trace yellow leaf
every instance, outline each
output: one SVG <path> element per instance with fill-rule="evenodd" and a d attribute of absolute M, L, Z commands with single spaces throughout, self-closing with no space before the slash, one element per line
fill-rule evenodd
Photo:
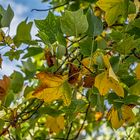
<path fill-rule="evenodd" d="M 85 58 L 82 60 L 82 65 L 84 66 L 82 67 L 82 71 L 81 71 L 83 75 L 85 75 L 90 73 L 90 71 L 93 71 L 93 69 L 92 66 L 90 65 L 91 58 L 90 57 Z M 88 70 L 88 69 L 90 69 Z M 89 70 L 91 70 L 89 71 Z"/>
<path fill-rule="evenodd" d="M 0 42 L 4 41 L 5 35 L 3 31 L 1 29 L 0 31 Z"/>
<path fill-rule="evenodd" d="M 0 80 L 0 100 L 1 100 L 6 96 L 8 89 L 10 85 L 10 78 L 4 75 L 2 80 Z"/>
<path fill-rule="evenodd" d="M 108 70 L 109 76 L 111 78 L 112 78 L 118 82 L 119 82 L 119 81 L 112 68 L 111 66 Z"/>
<path fill-rule="evenodd" d="M 125 16 L 125 15 L 127 11 L 127 6 L 128 2 L 125 0 L 99 0 L 97 3 L 97 4 L 101 9 L 105 11 L 105 19 L 109 26 L 110 26 L 115 23 L 119 16 L 121 15 Z"/>
<path fill-rule="evenodd" d="M 46 125 L 50 130 L 50 132 L 54 132 L 57 133 L 64 129 L 64 118 L 65 117 L 61 116 L 56 117 L 48 116 L 46 121 Z"/>
<path fill-rule="evenodd" d="M 107 69 L 108 69 L 109 77 L 111 77 L 117 81 L 119 82 L 117 77 L 114 72 L 109 61 L 109 56 L 108 55 L 104 55 L 103 58 L 104 63 Z"/>
<path fill-rule="evenodd" d="M 111 66 L 110 62 L 109 61 L 109 56 L 108 55 L 104 55 L 103 58 L 104 63 L 106 67 L 106 68 L 110 68 Z"/>
<path fill-rule="evenodd" d="M 139 62 L 135 70 L 136 75 L 137 79 L 139 79 L 140 81 L 140 64 Z"/>
<path fill-rule="evenodd" d="M 61 99 L 63 100 L 65 105 L 69 105 L 71 102 L 70 92 L 71 90 L 67 82 L 66 81 L 66 76 L 57 75 L 46 73 L 40 72 L 42 73 L 37 74 L 37 78 L 39 79 L 41 84 L 40 85 L 33 93 L 33 96 L 39 99 L 43 99 L 46 102 L 51 103 L 53 101 Z"/>
<path fill-rule="evenodd" d="M 113 78 L 109 78 L 109 87 L 119 96 L 124 97 L 124 91 L 122 87 L 119 82 L 118 82 L 114 79 Z"/>
<path fill-rule="evenodd" d="M 95 115 L 95 119 L 96 121 L 100 121 L 102 119 L 103 115 L 103 113 L 101 112 L 96 112 Z"/>
<path fill-rule="evenodd" d="M 108 74 L 109 76 L 108 71 L 106 71 L 96 76 L 95 81 L 95 87 L 97 87 L 101 95 L 106 95 L 109 91 L 109 90 L 113 89 L 111 90 L 115 91 L 118 96 L 124 97 L 124 91 L 122 87 L 121 86 L 118 81 L 117 81 L 113 78 L 108 76 Z"/>
<path fill-rule="evenodd" d="M 120 128 L 124 123 L 131 123 L 135 121 L 135 117 L 133 112 L 132 111 L 132 110 L 129 106 L 125 105 L 124 104 L 121 108 L 122 117 L 120 118 L 119 119 L 118 112 L 113 106 L 111 109 L 110 109 L 107 115 L 107 119 L 111 122 L 112 127 L 116 129 Z"/>
<path fill-rule="evenodd" d="M 107 72 L 104 72 L 100 74 L 95 77 L 95 82 L 94 86 L 97 87 L 101 95 L 106 95 L 110 88 L 108 82 L 107 76 Z"/>

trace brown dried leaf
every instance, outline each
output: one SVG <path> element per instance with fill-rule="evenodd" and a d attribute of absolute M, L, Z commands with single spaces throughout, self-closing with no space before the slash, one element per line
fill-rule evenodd
<path fill-rule="evenodd" d="M 4 75 L 2 80 L 0 80 L 0 100 L 1 100 L 6 96 L 7 92 L 8 89 L 10 85 L 10 81 L 9 77 L 8 77 L 5 75 Z"/>
<path fill-rule="evenodd" d="M 53 56 L 51 52 L 49 51 L 51 50 L 45 50 L 45 58 L 49 67 L 53 66 L 55 64 L 56 60 L 55 56 Z"/>
<path fill-rule="evenodd" d="M 86 75 L 83 80 L 83 87 L 90 88 L 94 85 L 95 79 L 96 78 L 91 75 Z"/>
<path fill-rule="evenodd" d="M 69 77 L 68 81 L 70 84 L 74 84 L 78 82 L 79 72 L 80 71 L 78 67 L 77 68 L 74 64 L 70 64 L 69 67 L 69 72 L 68 77 Z"/>

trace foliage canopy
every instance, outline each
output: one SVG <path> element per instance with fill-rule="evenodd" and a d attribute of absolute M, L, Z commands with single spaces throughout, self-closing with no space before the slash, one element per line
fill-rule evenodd
<path fill-rule="evenodd" d="M 36 140 L 57 139 L 70 140 L 91 138 L 95 139 L 101 136 L 105 139 L 115 139 L 115 132 L 122 133 L 123 137 L 120 136 L 120 139 L 139 139 L 140 125 L 140 112 L 139 108 L 140 104 L 140 18 L 140 0 L 52 0 L 43 0 L 42 2 L 50 3 L 52 7 L 49 9 L 32 9 L 32 12 L 50 11 L 45 19 L 37 19 L 33 21 L 24 20 L 18 25 L 15 36 L 11 37 L 4 29 L 9 27 L 14 16 L 14 12 L 10 5 L 5 10 L 0 4 L 0 51 L 6 48 L 6 53 L 0 55 L 0 67 L 2 70 L 3 58 L 6 57 L 12 61 L 15 59 L 20 61 L 19 71 L 15 71 L 9 76 L 4 75 L 0 82 L 0 140 L 11 139 L 32 139 Z M 31 31 L 34 22 L 38 30 L 37 39 L 32 39 Z M 108 136 L 104 130 L 105 130 L 111 133 Z"/>

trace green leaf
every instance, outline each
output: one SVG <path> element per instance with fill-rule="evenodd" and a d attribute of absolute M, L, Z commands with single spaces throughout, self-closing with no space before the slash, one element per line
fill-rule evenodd
<path fill-rule="evenodd" d="M 13 102 L 14 98 L 14 94 L 12 90 L 11 89 L 5 99 L 4 106 L 9 107 L 12 102 Z"/>
<path fill-rule="evenodd" d="M 60 24 L 59 26 L 59 22 L 58 20 L 52 12 L 49 12 L 49 13 L 46 19 L 42 20 L 35 20 L 35 23 L 38 29 L 39 29 L 39 34 L 38 32 L 37 36 L 42 39 L 45 44 L 51 43 L 51 44 L 55 42 L 56 40 L 57 34 L 59 30 L 58 31 Z"/>
<path fill-rule="evenodd" d="M 24 79 L 21 73 L 16 71 L 14 71 L 14 72 L 11 76 L 11 87 L 10 88 L 14 91 L 12 92 L 17 93 L 21 91 L 23 86 Z"/>
<path fill-rule="evenodd" d="M 121 15 L 126 18 L 128 9 L 129 1 L 127 0 L 99 0 L 97 3 L 97 4 L 101 9 L 105 11 L 105 19 L 109 26 L 113 25 L 117 20 L 120 15 Z"/>
<path fill-rule="evenodd" d="M 134 2 L 130 1 L 129 4 L 130 2 L 128 10 L 128 14 L 135 14 L 136 12 L 136 4 L 135 6 Z"/>
<path fill-rule="evenodd" d="M 1 22 L 1 25 L 0 26 L 3 27 L 9 27 L 12 20 L 14 16 L 14 14 L 13 10 L 12 10 L 10 5 L 9 4 L 7 10 L 4 10 L 4 9 L 1 5 L 0 8 Z"/>
<path fill-rule="evenodd" d="M 29 57 L 34 56 L 43 52 L 43 49 L 40 47 L 30 47 L 26 50 L 28 51 L 22 58 L 24 59 Z"/>
<path fill-rule="evenodd" d="M 27 44 L 30 43 L 28 44 L 32 43 L 31 40 L 31 30 L 33 22 L 25 23 L 28 21 L 26 20 L 24 21 L 23 21 L 18 25 L 17 30 L 16 36 L 14 38 L 14 43 L 18 46 L 22 45 L 20 44 L 23 43 Z"/>
<path fill-rule="evenodd" d="M 36 63 L 33 63 L 31 58 L 29 58 L 25 61 L 22 61 L 23 66 L 23 70 L 22 70 L 25 74 L 26 75 L 25 79 L 29 79 L 34 77 L 36 70 Z"/>
<path fill-rule="evenodd" d="M 0 133 L 3 128 L 5 123 L 5 121 L 4 120 L 0 119 Z"/>
<path fill-rule="evenodd" d="M 11 49 L 11 50 L 6 52 L 4 55 L 4 56 L 8 56 L 11 61 L 14 59 L 18 60 L 20 57 L 20 56 L 23 52 L 23 50 L 15 50 Z"/>
<path fill-rule="evenodd" d="M 110 35 L 113 40 L 117 42 L 121 40 L 123 36 L 123 34 L 121 32 L 113 30 L 109 35 Z"/>
<path fill-rule="evenodd" d="M 87 18 L 89 27 L 88 28 L 88 35 L 92 37 L 95 36 L 100 35 L 102 33 L 103 29 L 103 25 L 101 19 L 100 19 L 94 15 L 93 11 L 90 9 L 89 9 L 87 13 Z"/>
<path fill-rule="evenodd" d="M 62 45 L 58 45 L 56 52 L 56 57 L 60 59 L 65 55 L 66 51 L 66 47 Z"/>
<path fill-rule="evenodd" d="M 96 38 L 97 48 L 100 49 L 105 49 L 107 47 L 107 43 L 103 37 L 99 36 Z"/>
<path fill-rule="evenodd" d="M 96 51 L 97 47 L 94 41 L 91 37 L 86 37 L 85 39 L 80 42 L 80 52 L 85 56 L 91 56 L 91 53 Z M 93 47 L 93 48 L 92 49 L 92 47 Z"/>
<path fill-rule="evenodd" d="M 57 109 L 57 110 L 52 108 L 48 106 L 47 107 L 43 107 L 39 109 L 39 113 L 42 115 L 43 114 L 47 114 L 54 117 L 58 116 L 63 113 L 62 111 Z"/>
<path fill-rule="evenodd" d="M 138 101 L 140 101 L 139 98 L 140 100 L 140 97 L 135 95 L 131 95 L 127 96 L 124 100 L 125 104 L 136 104 L 134 105 L 138 104 Z M 140 102 L 139 102 L 139 103 L 140 103 Z"/>
<path fill-rule="evenodd" d="M 134 36 L 132 36 L 124 35 L 126 36 L 122 39 L 124 40 L 119 42 L 117 48 L 116 46 L 116 50 L 120 53 L 125 55 L 129 53 L 130 53 L 133 48 L 137 48 L 140 44 L 140 39 L 138 39 L 134 40 Z"/>
<path fill-rule="evenodd" d="M 140 95 L 140 81 L 138 81 L 138 82 L 131 86 L 129 90 L 130 93 L 136 95 Z"/>
<path fill-rule="evenodd" d="M 29 71 L 32 72 L 36 71 L 36 67 L 34 63 L 32 61 L 30 57 L 29 59 L 26 60 L 28 61 L 22 61 L 23 65 L 24 68 Z"/>
<path fill-rule="evenodd" d="M 86 16 L 83 14 L 83 10 L 81 9 L 78 10 L 73 12 L 71 11 L 65 11 L 65 12 L 62 17 L 61 20 L 61 28 L 64 34 L 68 35 L 69 36 L 75 36 L 77 37 L 82 34 L 86 32 L 88 28 L 88 24 Z"/>
<path fill-rule="evenodd" d="M 64 82 L 62 86 L 63 86 L 63 92 L 64 90 L 63 95 L 63 101 L 66 106 L 67 106 L 71 103 L 71 99 L 72 95 L 71 97 L 72 89 L 68 82 L 66 82 L 68 81 Z"/>

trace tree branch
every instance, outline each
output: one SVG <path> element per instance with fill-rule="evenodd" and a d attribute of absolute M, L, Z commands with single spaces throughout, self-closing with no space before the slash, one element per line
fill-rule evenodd
<path fill-rule="evenodd" d="M 56 6 L 51 8 L 45 9 L 32 9 L 31 12 L 36 11 L 42 12 L 45 11 L 55 10 L 56 9 L 63 6 L 68 5 L 68 2 L 65 3 L 61 5 Z"/>
<path fill-rule="evenodd" d="M 78 138 L 80 133 L 84 126 L 85 122 L 87 118 L 88 113 L 90 106 L 90 104 L 88 104 L 88 108 L 87 106 L 85 117 L 81 126 L 77 134 L 73 139 L 74 140 Z"/>
<path fill-rule="evenodd" d="M 72 129 L 73 123 L 74 122 L 71 122 L 69 130 L 67 135 L 66 140 L 68 140 Z"/>

